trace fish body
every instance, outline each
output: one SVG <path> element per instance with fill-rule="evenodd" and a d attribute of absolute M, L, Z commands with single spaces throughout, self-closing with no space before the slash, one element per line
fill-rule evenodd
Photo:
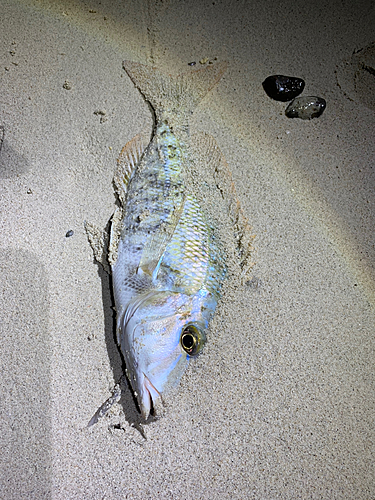
<path fill-rule="evenodd" d="M 115 184 L 121 204 L 114 218 L 111 234 L 109 260 L 111 264 L 114 296 L 117 316 L 117 340 L 125 359 L 127 374 L 145 420 L 162 394 L 177 385 L 191 357 L 199 352 L 205 340 L 205 331 L 215 310 L 226 268 L 224 258 L 215 238 L 215 234 L 196 197 L 186 182 L 189 166 L 189 128 L 188 119 L 193 107 L 225 71 L 225 65 L 210 71 L 205 70 L 174 78 L 142 64 L 124 62 L 124 68 L 154 109 L 156 122 L 151 142 L 146 146 L 146 139 L 139 135 L 123 148 L 115 178 Z"/>
<path fill-rule="evenodd" d="M 96 258 L 107 269 L 110 264 L 116 311 L 116 329 L 117 341 L 125 360 L 127 374 L 144 419 L 168 390 L 176 387 L 191 357 L 199 353 L 205 341 L 205 332 L 214 313 L 227 269 L 226 257 L 221 244 L 228 233 L 220 239 L 215 223 L 223 207 L 216 206 L 214 201 L 202 195 L 199 173 L 203 164 L 210 168 L 233 229 L 235 245 L 238 249 L 241 279 L 246 279 L 252 239 L 247 221 L 239 205 L 230 171 L 214 139 L 206 134 L 191 135 L 189 128 L 189 118 L 200 101 L 219 80 L 226 69 L 226 63 L 220 63 L 176 76 L 167 75 L 154 68 L 125 60 L 123 66 L 130 78 L 153 108 L 155 119 L 153 134 L 141 133 L 128 142 L 121 152 L 114 178 L 114 183 L 120 203 L 112 218 L 110 235 L 100 232 L 93 224 L 86 223 L 87 233 Z M 119 397 L 116 391 L 116 396 L 109 399 L 92 418 L 89 425 L 95 423 Z"/>

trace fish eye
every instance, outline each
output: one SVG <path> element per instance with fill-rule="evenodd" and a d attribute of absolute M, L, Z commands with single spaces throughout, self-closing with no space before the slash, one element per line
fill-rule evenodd
<path fill-rule="evenodd" d="M 203 346 L 205 339 L 200 330 L 193 325 L 187 325 L 183 330 L 181 336 L 181 340 L 180 338 L 181 345 L 185 352 L 191 356 L 194 356 L 198 354 Z"/>

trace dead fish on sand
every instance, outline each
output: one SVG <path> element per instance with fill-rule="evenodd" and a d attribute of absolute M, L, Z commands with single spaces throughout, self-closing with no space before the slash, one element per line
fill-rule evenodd
<path fill-rule="evenodd" d="M 219 300 L 221 286 L 226 272 L 226 260 L 210 216 L 205 212 L 202 201 L 196 194 L 194 187 L 194 168 L 199 167 L 199 155 L 211 167 L 232 221 L 243 273 L 248 266 L 252 237 L 236 198 L 232 180 L 224 159 L 214 139 L 206 134 L 189 134 L 189 118 L 193 110 L 226 71 L 227 63 L 221 63 L 175 76 L 167 75 L 154 68 L 126 60 L 122 67 L 155 111 L 155 125 L 151 140 L 148 133 L 141 133 L 128 142 L 121 152 L 114 178 L 114 182 L 120 204 L 112 218 L 110 235 L 103 233 L 87 222 L 86 229 L 97 260 L 111 268 L 117 320 L 117 340 L 126 364 L 126 372 L 143 417 L 145 421 L 156 404 L 169 389 L 177 386 L 190 358 L 198 354 L 205 342 L 205 332 Z M 119 397 L 112 397 L 98 411 L 90 423 L 95 423 Z"/>

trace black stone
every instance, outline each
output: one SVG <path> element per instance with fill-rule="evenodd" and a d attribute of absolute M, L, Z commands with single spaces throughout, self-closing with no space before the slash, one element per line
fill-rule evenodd
<path fill-rule="evenodd" d="M 326 107 L 326 101 L 322 98 L 314 96 L 302 96 L 293 100 L 287 107 L 285 111 L 286 116 L 290 118 L 310 119 L 319 117 L 324 111 Z"/>
<path fill-rule="evenodd" d="M 301 94 L 305 86 L 304 80 L 300 78 L 280 75 L 273 75 L 265 79 L 262 84 L 264 89 L 268 96 L 274 99 L 279 101 L 286 102 L 296 97 Z"/>

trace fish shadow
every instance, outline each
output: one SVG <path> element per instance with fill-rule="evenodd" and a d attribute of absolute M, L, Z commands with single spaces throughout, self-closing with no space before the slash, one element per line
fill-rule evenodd
<path fill-rule="evenodd" d="M 125 418 L 129 425 L 138 429 L 145 423 L 139 411 L 137 403 L 129 382 L 125 376 L 125 362 L 116 341 L 116 315 L 112 284 L 112 276 L 105 271 L 101 265 L 96 262 L 98 266 L 98 274 L 100 278 L 102 287 L 102 297 L 104 316 L 104 321 L 105 339 L 111 368 L 113 372 L 115 383 L 121 385 L 121 396 L 119 403 L 122 407 Z M 121 424 L 115 424 L 114 428 L 122 428 Z"/>

